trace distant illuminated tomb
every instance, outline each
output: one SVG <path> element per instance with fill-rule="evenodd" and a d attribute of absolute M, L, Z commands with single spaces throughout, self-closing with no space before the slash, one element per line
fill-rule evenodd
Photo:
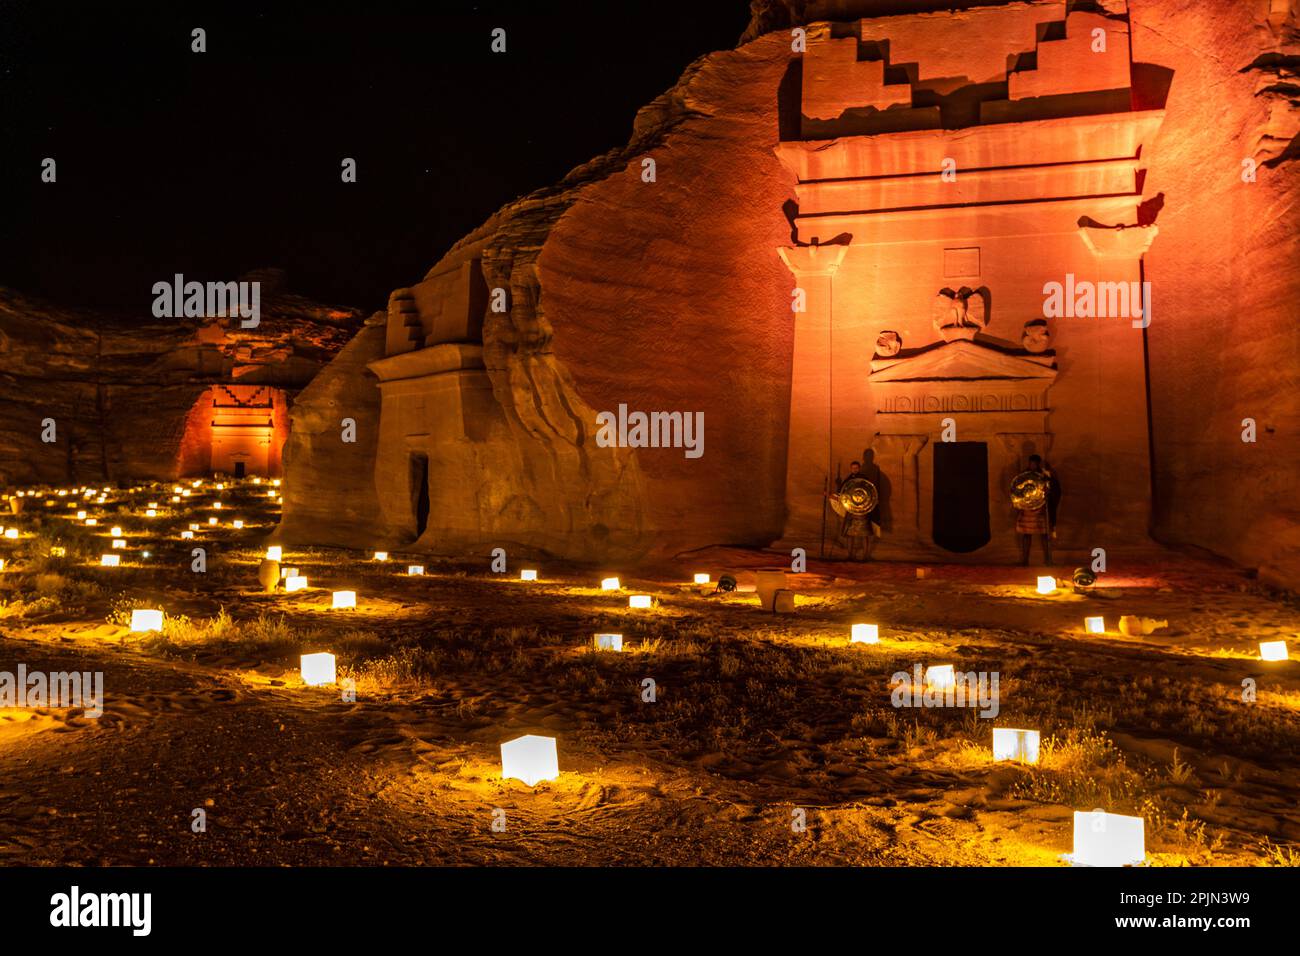
<path fill-rule="evenodd" d="M 288 433 L 288 408 L 285 393 L 276 387 L 247 385 L 213 385 L 201 396 L 188 417 L 181 455 L 181 473 L 186 474 L 226 473 L 236 477 L 280 475 L 281 471 L 281 450 Z"/>

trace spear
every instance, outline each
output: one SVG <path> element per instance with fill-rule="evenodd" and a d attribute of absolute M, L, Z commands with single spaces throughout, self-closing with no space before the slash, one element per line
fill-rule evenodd
<path fill-rule="evenodd" d="M 822 518 L 821 537 L 820 556 L 823 561 L 826 557 L 826 531 L 827 517 L 826 512 L 828 504 L 830 477 L 828 471 L 824 480 L 824 491 L 822 499 Z"/>

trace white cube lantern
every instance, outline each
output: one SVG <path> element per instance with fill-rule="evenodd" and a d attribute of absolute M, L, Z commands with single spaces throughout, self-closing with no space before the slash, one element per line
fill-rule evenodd
<path fill-rule="evenodd" d="M 520 571 L 520 579 L 523 581 L 536 581 L 538 578 L 538 572 L 534 569 L 525 569 Z"/>
<path fill-rule="evenodd" d="M 282 558 L 282 546 L 269 546 L 266 551 L 264 559 L 279 562 Z"/>
<path fill-rule="evenodd" d="M 127 544 L 125 539 L 119 539 L 113 539 L 111 545 L 113 549 L 125 549 Z"/>
<path fill-rule="evenodd" d="M 1056 581 L 1054 577 L 1050 576 L 1039 576 L 1037 579 L 1037 592 L 1040 594 L 1052 594 L 1056 589 Z"/>
<path fill-rule="evenodd" d="M 629 608 L 636 609 L 646 609 L 651 608 L 652 600 L 650 595 L 631 595 L 629 598 Z"/>
<path fill-rule="evenodd" d="M 236 529 L 242 529 L 244 523 L 242 519 L 237 519 L 233 521 L 233 527 Z"/>
<path fill-rule="evenodd" d="M 19 538 L 19 530 L 16 528 L 10 527 L 12 528 L 6 528 L 4 532 L 4 537 L 11 540 Z"/>
<path fill-rule="evenodd" d="M 422 576 L 425 572 L 424 566 L 416 565 L 408 566 L 408 576 Z"/>
<path fill-rule="evenodd" d="M 131 632 L 161 631 L 163 626 L 163 611 L 156 609 L 136 609 L 132 611 L 130 628 Z"/>
<path fill-rule="evenodd" d="M 151 518 L 156 517 L 157 513 L 155 509 L 151 508 L 146 510 L 146 516 Z"/>
<path fill-rule="evenodd" d="M 621 652 L 623 644 L 623 638 L 622 634 L 605 633 L 594 635 L 594 643 L 597 650 L 607 650 Z"/>
<path fill-rule="evenodd" d="M 157 502 L 147 502 L 147 508 L 156 509 L 158 506 Z"/>
<path fill-rule="evenodd" d="M 190 530 L 185 530 L 187 531 L 182 531 L 180 537 L 183 539 L 194 539 L 194 532 Z"/>
<path fill-rule="evenodd" d="M 605 591 L 616 591 L 622 588 L 618 577 L 608 577 L 601 580 L 601 589 Z"/>
<path fill-rule="evenodd" d="M 856 623 L 851 626 L 851 643 L 863 643 L 874 644 L 879 642 L 878 625 L 874 624 Z"/>
<path fill-rule="evenodd" d="M 113 526 L 110 530 L 110 535 L 113 537 L 121 537 L 123 534 L 122 528 L 119 526 Z"/>
<path fill-rule="evenodd" d="M 556 738 L 534 735 L 526 735 L 501 744 L 502 774 L 503 779 L 519 779 L 529 786 L 534 786 L 539 782 L 557 779 L 559 774 Z"/>
<path fill-rule="evenodd" d="M 112 567 L 116 567 L 120 565 L 120 556 L 115 554 L 103 554 L 101 557 L 101 566 Z"/>
<path fill-rule="evenodd" d="M 1008 760 L 1036 764 L 1039 758 L 1040 731 L 1006 728 L 993 728 L 993 757 L 995 761 Z"/>
<path fill-rule="evenodd" d="M 218 519 L 215 517 L 209 517 L 208 522 L 209 526 L 214 526 L 218 524 Z"/>
<path fill-rule="evenodd" d="M 386 562 L 389 557 L 388 552 L 384 551 L 375 551 L 372 559 L 378 562 Z"/>
<path fill-rule="evenodd" d="M 292 575 L 285 578 L 285 588 L 286 592 L 293 592 L 303 590 L 308 587 L 308 579 L 304 576 Z"/>
<path fill-rule="evenodd" d="M 87 516 L 87 512 L 83 510 L 76 512 L 76 516 L 78 520 L 84 520 Z"/>
<path fill-rule="evenodd" d="M 179 503 L 181 499 L 179 495 L 173 495 L 170 500 L 173 503 Z"/>
<path fill-rule="evenodd" d="M 1085 629 L 1087 633 L 1096 634 L 1105 634 L 1105 628 L 1104 618 L 1099 616 L 1085 617 Z"/>
<path fill-rule="evenodd" d="M 310 686 L 317 686 L 335 683 L 336 679 L 336 666 L 335 655 L 325 652 L 301 655 L 300 661 L 300 671 L 303 681 Z"/>
<path fill-rule="evenodd" d="M 196 531 L 200 529 L 201 525 L 197 523 L 193 523 L 189 524 L 189 531 Z"/>
<path fill-rule="evenodd" d="M 711 579 L 709 573 L 694 573 L 694 584 L 709 584 Z"/>
<path fill-rule="evenodd" d="M 924 681 L 927 686 L 937 689 L 944 689 L 955 687 L 955 675 L 953 665 L 936 665 L 925 669 Z"/>
<path fill-rule="evenodd" d="M 222 501 L 217 501 L 213 503 L 213 508 L 218 510 L 222 509 L 223 505 Z"/>
<path fill-rule="evenodd" d="M 89 527 L 93 527 L 97 526 L 97 519 L 93 518 L 89 518 L 85 520 L 85 525 Z"/>
<path fill-rule="evenodd" d="M 337 609 L 356 608 L 356 591 L 336 591 L 332 593 L 332 608 Z"/>
<path fill-rule="evenodd" d="M 1071 860 L 1075 865 L 1109 867 L 1140 865 L 1145 861 L 1144 818 L 1109 813 L 1099 810 L 1088 812 L 1074 811 L 1074 850 Z"/>
<path fill-rule="evenodd" d="M 1261 660 L 1266 661 L 1281 661 L 1288 660 L 1288 649 L 1285 641 L 1272 641 L 1270 642 L 1261 642 L 1259 646 Z"/>

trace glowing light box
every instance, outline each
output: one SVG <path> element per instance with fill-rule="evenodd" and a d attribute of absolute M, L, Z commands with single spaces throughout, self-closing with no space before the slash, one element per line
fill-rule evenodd
<path fill-rule="evenodd" d="M 559 775 L 556 738 L 534 735 L 526 735 L 501 744 L 502 779 L 519 779 L 529 786 L 535 786 L 538 782 L 557 779 Z"/>
<path fill-rule="evenodd" d="M 194 531 L 190 530 L 185 530 L 187 531 L 182 531 L 180 537 L 183 539 L 193 539 L 194 535 Z"/>
<path fill-rule="evenodd" d="M 120 565 L 120 556 L 115 554 L 102 554 L 100 562 L 101 566 L 112 567 L 116 567 Z"/>
<path fill-rule="evenodd" d="M 308 587 L 308 579 L 304 576 L 292 575 L 285 578 L 285 588 L 286 592 L 293 592 L 303 590 Z"/>
<path fill-rule="evenodd" d="M 332 593 L 332 607 L 335 609 L 356 608 L 356 591 L 336 591 Z"/>
<path fill-rule="evenodd" d="M 924 679 L 926 686 L 938 689 L 944 689 L 955 686 L 955 675 L 953 665 L 936 665 L 929 667 L 925 672 Z"/>
<path fill-rule="evenodd" d="M 1101 634 L 1105 633 L 1105 627 L 1104 618 L 1100 616 L 1094 616 L 1090 617 L 1086 617 L 1084 621 L 1086 633 Z"/>
<path fill-rule="evenodd" d="M 407 572 L 409 576 L 422 576 L 425 572 L 424 566 L 416 565 L 410 565 Z"/>
<path fill-rule="evenodd" d="M 1109 813 L 1097 810 L 1089 812 L 1074 811 L 1074 851 L 1070 860 L 1076 865 L 1106 867 L 1138 865 L 1145 860 L 1144 818 Z"/>
<path fill-rule="evenodd" d="M 269 546 L 266 551 L 265 555 L 265 559 L 279 562 L 282 558 L 282 546 Z"/>
<path fill-rule="evenodd" d="M 1052 594 L 1056 589 L 1056 579 L 1051 576 L 1039 576 L 1037 579 L 1037 593 L 1042 594 Z"/>
<path fill-rule="evenodd" d="M 622 634 L 607 633 L 599 633 L 594 635 L 594 642 L 596 649 L 621 652 L 623 645 L 623 638 Z"/>
<path fill-rule="evenodd" d="M 374 554 L 373 559 L 378 562 L 386 562 L 389 557 L 388 552 L 384 551 L 376 551 Z"/>
<path fill-rule="evenodd" d="M 601 589 L 607 591 L 616 591 L 622 588 L 618 577 L 608 577 L 601 580 Z"/>
<path fill-rule="evenodd" d="M 710 583 L 710 575 L 707 573 L 694 573 L 694 584 L 706 584 Z"/>
<path fill-rule="evenodd" d="M 1279 661 L 1288 660 L 1289 655 L 1287 645 L 1285 641 L 1273 641 L 1269 642 L 1261 642 L 1259 646 L 1261 660 L 1268 661 Z"/>
<path fill-rule="evenodd" d="M 125 549 L 127 544 L 125 539 L 113 539 L 111 545 L 113 549 Z"/>
<path fill-rule="evenodd" d="M 132 611 L 130 628 L 131 632 L 161 631 L 163 626 L 163 611 L 156 609 L 136 609 Z"/>
<path fill-rule="evenodd" d="M 304 682 L 311 686 L 317 686 L 335 683 L 336 679 L 336 664 L 335 655 L 327 652 L 300 655 L 300 673 Z"/>
<path fill-rule="evenodd" d="M 651 607 L 652 600 L 650 595 L 631 595 L 629 598 L 629 607 L 635 609 L 647 609 Z"/>
<path fill-rule="evenodd" d="M 1008 760 L 1036 764 L 1039 758 L 1040 731 L 1006 728 L 993 728 L 993 760 Z"/>
<path fill-rule="evenodd" d="M 525 569 L 520 571 L 520 579 L 523 581 L 536 581 L 538 578 L 538 572 L 534 569 Z"/>
<path fill-rule="evenodd" d="M 851 626 L 851 643 L 866 643 L 873 644 L 879 642 L 878 625 L 874 624 L 860 623 L 856 623 Z"/>
<path fill-rule="evenodd" d="M 123 534 L 122 528 L 119 526 L 113 526 L 110 530 L 110 535 L 113 537 L 121 537 Z"/>

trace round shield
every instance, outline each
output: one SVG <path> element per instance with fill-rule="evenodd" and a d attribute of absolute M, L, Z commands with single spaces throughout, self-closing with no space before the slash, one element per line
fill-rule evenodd
<path fill-rule="evenodd" d="M 1049 482 L 1047 475 L 1033 470 L 1020 473 L 1013 480 L 1011 486 L 1011 498 L 1013 506 L 1020 510 L 1032 511 L 1042 507 L 1047 501 Z"/>
<path fill-rule="evenodd" d="M 1074 570 L 1072 577 L 1073 582 L 1076 586 L 1083 587 L 1088 587 L 1096 583 L 1096 574 L 1086 567 L 1081 567 Z"/>
<path fill-rule="evenodd" d="M 736 590 L 737 582 L 734 576 L 727 574 L 723 574 L 719 579 L 716 588 L 717 591 L 731 592 Z"/>
<path fill-rule="evenodd" d="M 841 488 L 839 495 L 840 504 L 848 514 L 857 515 L 866 515 L 875 509 L 878 502 L 878 495 L 877 490 L 873 483 L 864 478 L 856 477 L 847 480 Z"/>

